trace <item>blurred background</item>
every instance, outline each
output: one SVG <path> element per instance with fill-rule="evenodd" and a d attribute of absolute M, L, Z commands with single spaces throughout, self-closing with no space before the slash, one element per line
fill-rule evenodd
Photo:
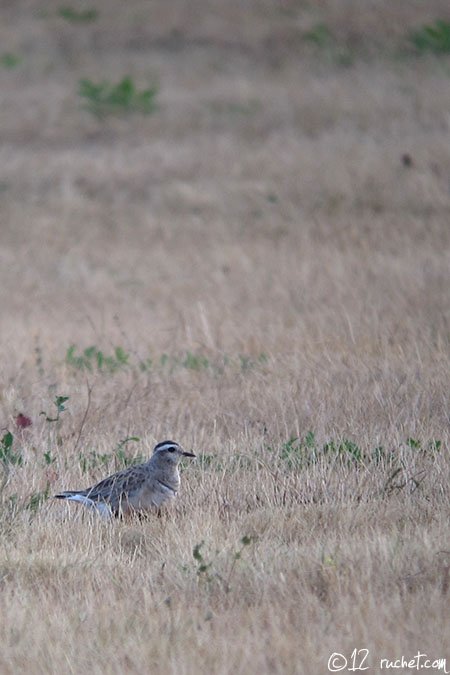
<path fill-rule="evenodd" d="M 417 351 L 417 343 L 433 350 L 448 338 L 448 303 L 450 175 L 450 6 L 446 0 L 368 0 L 276 1 L 94 1 L 69 4 L 20 0 L 0 6 L 0 155 L 0 263 L 1 339 L 8 347 L 5 368 L 13 379 L 21 366 L 35 363 L 37 350 L 48 363 L 63 363 L 71 345 L 75 356 L 94 345 L 105 354 L 118 347 L 137 350 L 140 362 L 169 353 L 271 355 L 342 353 L 367 356 L 400 345 L 404 354 Z"/>

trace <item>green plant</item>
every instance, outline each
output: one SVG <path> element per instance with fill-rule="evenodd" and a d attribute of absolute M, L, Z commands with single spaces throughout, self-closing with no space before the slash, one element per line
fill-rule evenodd
<path fill-rule="evenodd" d="M 71 7 L 61 7 L 58 11 L 58 15 L 66 20 L 70 22 L 77 23 L 87 23 L 95 21 L 98 17 L 98 11 L 94 9 L 78 10 Z"/>
<path fill-rule="evenodd" d="M 375 464 L 379 464 L 383 461 L 387 461 L 386 460 L 389 456 L 386 452 L 383 446 L 378 446 L 374 448 L 374 449 L 371 453 L 370 457 L 370 461 L 374 462 Z"/>
<path fill-rule="evenodd" d="M 303 33 L 303 40 L 307 43 L 313 46 L 314 49 L 324 54 L 328 60 L 336 62 L 342 66 L 349 66 L 353 63 L 354 55 L 347 45 L 339 43 L 326 24 L 322 23 L 317 23 L 307 31 Z"/>
<path fill-rule="evenodd" d="M 130 355 L 120 346 L 115 348 L 112 355 L 107 355 L 95 346 L 91 346 L 85 349 L 78 355 L 75 345 L 71 345 L 66 352 L 66 363 L 77 370 L 87 370 L 92 372 L 95 369 L 101 372 L 113 373 L 120 369 L 129 366 L 129 361 Z"/>
<path fill-rule="evenodd" d="M 136 436 L 132 436 L 124 439 L 120 441 L 116 447 L 113 454 L 115 462 L 117 468 L 125 468 L 134 464 L 141 462 L 144 458 L 141 456 L 131 456 L 127 454 L 125 450 L 126 446 L 129 442 L 139 442 L 140 438 Z"/>
<path fill-rule="evenodd" d="M 44 411 L 40 411 L 40 415 L 45 416 L 46 422 L 52 423 L 60 421 L 60 416 L 62 412 L 66 411 L 65 403 L 69 400 L 69 396 L 56 396 L 54 402 L 53 402 L 56 408 L 56 417 L 52 417 Z"/>
<path fill-rule="evenodd" d="M 123 369 L 130 369 L 144 373 L 151 370 L 166 369 L 171 373 L 182 368 L 192 371 L 203 372 L 208 372 L 213 376 L 222 376 L 227 368 L 231 368 L 244 372 L 249 372 L 268 363 L 268 357 L 266 353 L 262 352 L 254 356 L 243 354 L 232 356 L 221 354 L 214 359 L 200 352 L 187 351 L 173 355 L 164 352 L 158 357 L 136 357 L 119 346 L 115 347 L 112 353 L 107 353 L 94 345 L 81 349 L 73 344 L 68 347 L 65 357 L 66 364 L 75 370 L 81 371 L 98 372 L 111 374 Z"/>
<path fill-rule="evenodd" d="M 288 468 L 296 470 L 301 469 L 321 461 L 338 461 L 349 466 L 362 464 L 367 465 L 372 463 L 376 465 L 383 464 L 387 467 L 394 467 L 399 455 L 393 450 L 387 450 L 382 446 L 377 446 L 372 450 L 364 451 L 357 443 L 345 438 L 338 441 L 331 439 L 319 447 L 313 432 L 309 431 L 304 438 L 292 437 L 282 444 L 278 449 L 271 446 L 267 448 L 269 452 L 276 452 Z M 424 454 L 435 454 L 441 451 L 442 441 L 433 439 L 424 444 L 418 439 L 408 438 L 405 443 L 411 450 Z"/>
<path fill-rule="evenodd" d="M 206 561 L 201 551 L 202 548 L 206 542 L 202 541 L 194 546 L 192 555 L 197 564 L 196 574 L 199 578 L 206 579 L 209 583 L 213 578 L 209 573 L 209 571 L 213 565 L 213 561 L 207 562 Z"/>
<path fill-rule="evenodd" d="M 228 572 L 225 583 L 225 588 L 228 593 L 231 589 L 230 584 L 237 562 L 242 558 L 242 554 L 245 548 L 251 544 L 255 541 L 254 537 L 247 535 L 245 535 L 241 538 L 240 543 L 241 545 L 239 549 L 232 554 L 232 561 L 230 566 Z"/>
<path fill-rule="evenodd" d="M 278 452 L 280 457 L 289 469 L 301 469 L 321 461 L 331 460 L 337 458 L 341 461 L 353 464 L 362 462 L 365 458 L 361 449 L 358 445 L 347 439 L 338 442 L 331 440 L 325 443 L 322 447 L 318 446 L 314 432 L 308 431 L 304 438 L 292 437 L 287 441 L 282 444 Z M 270 452 L 275 449 L 269 447 Z"/>
<path fill-rule="evenodd" d="M 22 466 L 23 462 L 23 458 L 20 451 L 15 451 L 13 447 L 14 439 L 13 434 L 7 430 L 6 432 L 0 440 L 0 460 L 4 466 L 15 465 Z"/>
<path fill-rule="evenodd" d="M 96 83 L 86 78 L 79 81 L 79 95 L 86 101 L 85 108 L 96 117 L 100 119 L 110 115 L 121 116 L 136 113 L 147 115 L 153 113 L 156 108 L 155 100 L 158 90 L 156 85 L 142 90 L 138 90 L 131 76 L 125 76 L 118 84 L 113 84 L 107 81 Z"/>
<path fill-rule="evenodd" d="M 223 465 L 216 455 L 203 453 L 198 456 L 197 461 L 197 465 L 202 471 L 210 469 L 215 470 L 223 470 Z"/>
<path fill-rule="evenodd" d="M 113 373 L 122 368 L 129 366 L 129 354 L 120 346 L 115 348 L 112 355 L 107 355 L 95 346 L 91 346 L 85 349 L 81 354 L 77 354 L 75 345 L 71 345 L 66 352 L 66 363 L 74 368 L 78 370 L 87 370 L 92 372 L 95 369 L 101 372 Z"/>
<path fill-rule="evenodd" d="M 207 358 L 201 355 L 192 354 L 189 350 L 181 363 L 182 366 L 188 369 L 195 370 L 199 370 L 208 368 L 209 362 Z"/>
<path fill-rule="evenodd" d="M 435 453 L 441 451 L 442 442 L 439 440 L 431 440 L 425 444 L 420 440 L 409 437 L 406 441 L 406 443 L 412 450 L 416 450 L 422 453 Z"/>
<path fill-rule="evenodd" d="M 205 582 L 209 585 L 216 580 L 219 581 L 226 593 L 229 593 L 231 589 L 231 582 L 237 563 L 242 557 L 243 550 L 255 541 L 254 537 L 245 534 L 240 541 L 240 547 L 231 554 L 231 562 L 228 560 L 228 567 L 225 574 L 220 574 L 214 567 L 218 561 L 220 552 L 216 551 L 214 557 L 208 561 L 206 560 L 202 550 L 206 542 L 202 541 L 194 546 L 192 555 L 196 564 L 196 574 L 199 580 Z"/>
<path fill-rule="evenodd" d="M 7 69 L 12 69 L 16 67 L 21 63 L 22 59 L 21 57 L 12 53 L 6 52 L 0 56 L 0 62 L 1 66 Z"/>
<path fill-rule="evenodd" d="M 43 453 L 45 464 L 48 466 L 56 462 L 56 457 L 51 454 L 50 450 L 49 450 Z"/>
<path fill-rule="evenodd" d="M 48 424 L 47 428 L 48 430 L 48 445 L 47 449 L 44 453 L 44 460 L 47 465 L 49 465 L 56 461 L 56 458 L 52 456 L 51 452 L 52 446 L 56 443 L 57 446 L 61 446 L 63 441 L 61 434 L 60 436 L 61 418 L 61 414 L 67 411 L 66 404 L 69 399 L 69 396 L 60 396 L 56 395 L 52 404 L 56 407 L 56 414 L 48 413 L 44 411 L 39 412 L 40 416 L 44 416 L 45 420 Z M 57 433 L 53 434 L 52 426 Z"/>
<path fill-rule="evenodd" d="M 263 351 L 256 357 L 252 357 L 247 355 L 239 354 L 239 361 L 240 369 L 244 372 L 254 368 L 259 364 L 260 365 L 265 363 L 269 360 L 267 356 Z"/>
<path fill-rule="evenodd" d="M 130 456 L 125 451 L 126 446 L 130 441 L 139 442 L 141 438 L 134 436 L 120 440 L 113 452 L 102 453 L 92 450 L 88 453 L 79 453 L 79 462 L 82 472 L 86 473 L 101 467 L 108 468 L 114 466 L 115 471 L 140 462 L 145 460 L 143 456 Z"/>
<path fill-rule="evenodd" d="M 317 446 L 315 436 L 313 432 L 309 430 L 303 439 L 294 436 L 290 438 L 282 444 L 278 451 L 280 457 L 289 469 L 299 469 L 314 463 L 319 459 L 320 451 Z M 267 449 L 273 453 L 274 449 L 272 446 Z"/>
<path fill-rule="evenodd" d="M 432 24 L 426 25 L 412 32 L 409 39 L 416 49 L 422 52 L 432 52 L 438 54 L 446 54 L 450 53 L 450 22 L 443 20 L 437 20 Z"/>
<path fill-rule="evenodd" d="M 427 449 L 431 452 L 440 452 L 440 451 L 442 447 L 442 441 L 440 440 L 435 440 L 435 439 L 429 441 Z"/>
<path fill-rule="evenodd" d="M 111 458 L 111 453 L 98 453 L 95 449 L 86 454 L 84 453 L 79 453 L 79 462 L 82 473 L 86 473 L 96 469 L 100 466 L 102 467 L 106 467 L 110 464 Z"/>
<path fill-rule="evenodd" d="M 331 454 L 338 457 L 339 459 L 349 463 L 360 463 L 362 460 L 362 452 L 359 446 L 347 439 L 343 439 L 341 442 L 337 443 L 333 441 L 325 444 L 323 448 L 323 454 Z"/>
<path fill-rule="evenodd" d="M 145 372 L 151 370 L 153 366 L 153 361 L 151 357 L 147 358 L 139 361 L 139 369 L 143 372 Z"/>
<path fill-rule="evenodd" d="M 327 26 L 323 23 L 317 23 L 302 35 L 304 40 L 322 48 L 327 47 L 334 44 L 334 38 L 331 32 Z"/>
<path fill-rule="evenodd" d="M 280 456 L 282 460 L 284 460 L 289 468 L 298 467 L 303 465 L 305 457 L 304 458 L 303 448 L 300 438 L 293 437 L 284 443 L 283 443 L 280 449 Z"/>
<path fill-rule="evenodd" d="M 48 482 L 45 490 L 36 492 L 31 495 L 28 501 L 25 506 L 25 509 L 29 510 L 33 512 L 36 512 L 42 503 L 48 499 L 50 495 L 50 485 Z"/>

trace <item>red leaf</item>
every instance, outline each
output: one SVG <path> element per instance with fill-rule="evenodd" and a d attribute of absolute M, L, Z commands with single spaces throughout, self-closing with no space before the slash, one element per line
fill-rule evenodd
<path fill-rule="evenodd" d="M 19 413 L 15 419 L 15 423 L 18 428 L 20 429 L 24 429 L 32 425 L 32 420 L 28 417 L 22 413 Z"/>

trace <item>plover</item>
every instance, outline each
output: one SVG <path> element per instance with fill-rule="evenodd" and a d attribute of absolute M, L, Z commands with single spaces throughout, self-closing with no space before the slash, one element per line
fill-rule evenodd
<path fill-rule="evenodd" d="M 175 498 L 180 487 L 180 477 L 178 465 L 182 457 L 195 457 L 194 453 L 186 452 L 178 443 L 171 441 L 163 441 L 155 446 L 153 453 L 148 461 L 120 471 L 108 477 L 91 487 L 84 490 L 65 491 L 55 495 L 55 498 L 78 502 L 96 511 L 106 518 L 123 516 L 132 513 L 138 514 L 152 510 L 157 510 L 165 503 Z"/>

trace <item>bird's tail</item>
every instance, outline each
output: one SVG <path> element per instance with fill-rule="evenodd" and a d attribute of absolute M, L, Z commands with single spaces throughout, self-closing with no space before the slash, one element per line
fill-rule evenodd
<path fill-rule="evenodd" d="M 103 518 L 111 518 L 113 514 L 108 504 L 103 501 L 95 501 L 84 494 L 76 491 L 64 491 L 64 492 L 54 495 L 54 498 L 59 499 L 64 499 L 68 501 L 74 501 L 82 504 L 93 510 L 97 511 Z"/>
<path fill-rule="evenodd" d="M 69 499 L 69 500 L 75 496 L 81 496 L 79 492 L 75 491 L 64 491 L 64 492 L 54 495 L 53 498 L 60 499 Z M 75 501 L 79 501 L 78 499 Z"/>

